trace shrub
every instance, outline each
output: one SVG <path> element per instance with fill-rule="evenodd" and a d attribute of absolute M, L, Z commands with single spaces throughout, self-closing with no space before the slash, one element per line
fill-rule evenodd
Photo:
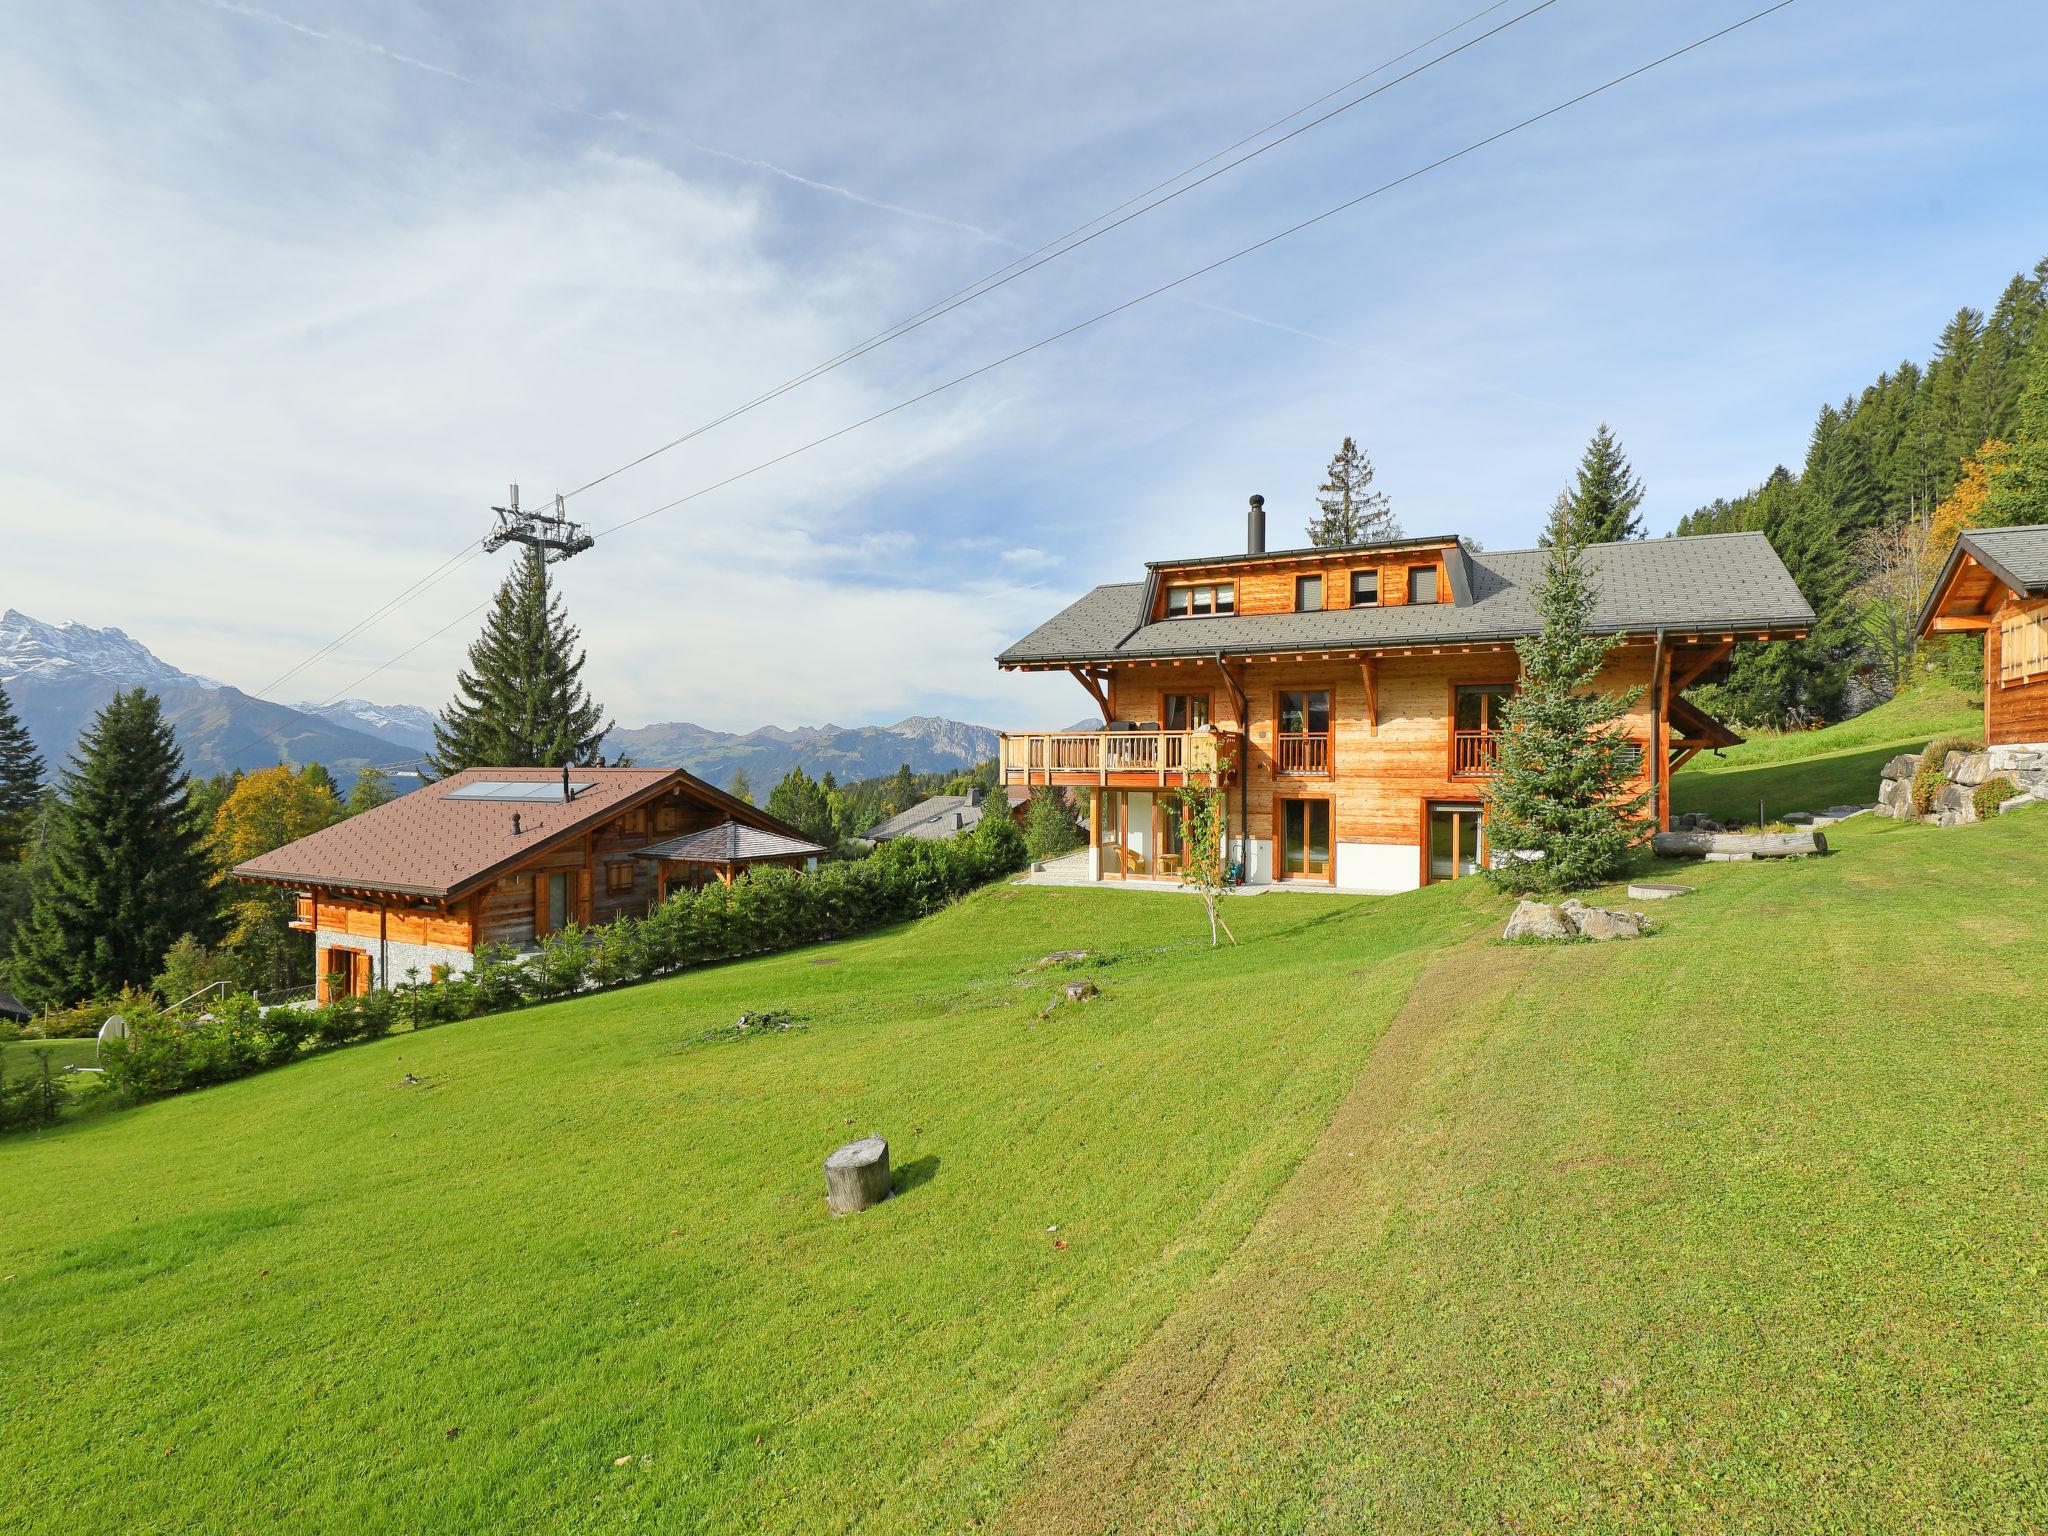
<path fill-rule="evenodd" d="M 1972 796 L 1972 803 L 1978 819 L 1986 819 L 1997 815 L 2001 803 L 2021 793 L 2016 781 L 2001 775 L 1989 778 L 1975 789 Z"/>
<path fill-rule="evenodd" d="M 985 878 L 994 879 L 1014 873 L 1026 864 L 1029 856 L 1024 835 L 1011 816 L 1006 799 L 999 797 L 985 802 L 982 817 L 971 833 L 970 841 L 982 864 Z"/>
<path fill-rule="evenodd" d="M 1071 852 L 1080 845 L 1082 839 L 1067 792 L 1063 787 L 1051 785 L 1039 785 L 1032 789 L 1024 830 L 1028 854 L 1033 860 L 1046 860 Z"/>
<path fill-rule="evenodd" d="M 1932 813 L 1934 796 L 1947 782 L 1937 763 L 1924 759 L 1911 781 L 1911 804 L 1915 816 L 1924 816 Z"/>
<path fill-rule="evenodd" d="M 1974 753 L 1983 751 L 1983 742 L 1979 739 L 1962 735 L 1951 735 L 1937 738 L 1929 742 L 1922 755 L 1922 768 L 1931 766 L 1937 773 L 1941 773 L 1947 756 L 1951 752 Z"/>
<path fill-rule="evenodd" d="M 52 1068 L 48 1052 L 38 1052 L 38 1062 L 33 1068 L 10 1079 L 6 1076 L 4 1059 L 0 1059 L 0 1131 L 34 1129 L 54 1123 L 60 1114 L 65 1092 Z"/>

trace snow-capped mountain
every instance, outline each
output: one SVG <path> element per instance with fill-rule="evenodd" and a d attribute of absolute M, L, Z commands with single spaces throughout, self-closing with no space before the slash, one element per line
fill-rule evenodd
<path fill-rule="evenodd" d="M 50 625 L 9 608 L 0 618 L 0 683 L 31 676 L 48 683 L 93 676 L 129 686 L 220 688 L 216 680 L 185 672 L 165 662 L 118 628 L 96 628 L 70 620 Z"/>
<path fill-rule="evenodd" d="M 291 706 L 301 712 L 387 740 L 402 748 L 424 750 L 431 749 L 434 740 L 435 712 L 418 706 L 399 704 L 378 704 L 367 700 L 352 698 L 328 704 L 301 702 Z"/>

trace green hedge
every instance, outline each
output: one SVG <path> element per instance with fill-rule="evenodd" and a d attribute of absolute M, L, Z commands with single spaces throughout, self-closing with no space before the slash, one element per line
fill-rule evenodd
<path fill-rule="evenodd" d="M 986 881 L 1015 872 L 1026 861 L 1022 836 L 1007 816 L 990 816 L 973 831 L 944 842 L 904 841 L 886 843 L 869 857 L 805 872 L 769 866 L 735 882 L 676 894 L 647 916 L 587 928 L 571 926 L 547 937 L 537 954 L 520 957 L 504 946 L 479 950 L 471 972 L 442 981 L 417 981 L 320 1006 L 261 1008 L 249 997 L 233 998 L 196 1020 L 164 1016 L 149 1003 L 125 998 L 129 1038 L 105 1042 L 102 1091 L 127 1104 L 229 1080 L 294 1060 L 303 1053 L 381 1037 L 402 1023 L 419 1028 L 563 997 L 589 989 L 642 981 L 679 970 L 829 940 L 936 912 Z"/>

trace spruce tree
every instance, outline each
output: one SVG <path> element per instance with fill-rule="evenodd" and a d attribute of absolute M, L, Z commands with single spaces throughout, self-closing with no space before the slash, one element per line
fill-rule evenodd
<path fill-rule="evenodd" d="M 743 767 L 734 769 L 728 784 L 728 793 L 736 799 L 750 805 L 754 803 L 750 781 Z"/>
<path fill-rule="evenodd" d="M 2028 525 L 2048 523 L 2048 324 L 2043 324 L 2036 332 L 2017 404 L 2013 436 L 2007 452 L 1999 456 L 1989 474 L 1982 515 L 1982 526 Z"/>
<path fill-rule="evenodd" d="M 1638 511 L 1646 493 L 1642 481 L 1634 476 L 1630 464 L 1607 424 L 1601 423 L 1584 452 L 1573 484 L 1562 493 L 1553 509 L 1552 528 L 1543 536 L 1546 546 L 1556 535 L 1559 509 L 1564 513 L 1564 525 L 1572 542 L 1582 545 L 1643 538 L 1645 533 Z"/>
<path fill-rule="evenodd" d="M 1326 480 L 1318 489 L 1319 516 L 1311 521 L 1306 531 L 1311 545 L 1321 548 L 1347 547 L 1401 538 L 1401 530 L 1385 493 L 1371 489 L 1375 471 L 1368 455 L 1347 435 L 1326 468 Z"/>
<path fill-rule="evenodd" d="M 215 937 L 218 921 L 203 831 L 193 820 L 181 757 L 155 696 L 138 689 L 117 694 L 97 716 L 62 775 L 50 832 L 47 873 L 36 887 L 27 929 L 18 942 L 12 970 L 31 1002 L 59 1005 L 149 984 L 172 945 L 187 933 L 208 944 Z"/>
<path fill-rule="evenodd" d="M 545 767 L 592 763 L 611 725 L 601 705 L 588 698 L 580 678 L 586 658 L 577 628 L 569 623 L 540 551 L 528 548 L 500 588 L 480 638 L 469 649 L 469 667 L 458 672 L 456 696 L 436 724 L 431 770 L 439 778 L 476 766 Z"/>
<path fill-rule="evenodd" d="M 390 777 L 382 769 L 370 767 L 363 770 L 356 779 L 347 798 L 345 807 L 348 816 L 354 816 L 379 807 L 397 798 L 397 791 Z"/>
<path fill-rule="evenodd" d="M 824 788 L 799 766 L 794 766 L 770 794 L 765 808 L 771 815 L 797 828 L 813 841 L 825 847 L 833 847 L 837 839 L 830 798 Z"/>
<path fill-rule="evenodd" d="M 1488 878 L 1514 893 L 1579 889 L 1615 877 L 1626 865 L 1630 851 L 1654 829 L 1642 815 L 1648 795 L 1631 787 L 1640 762 L 1617 723 L 1642 692 L 1639 688 L 1618 695 L 1594 687 L 1615 640 L 1588 632 L 1598 594 L 1580 542 L 1573 537 L 1569 512 L 1554 516 L 1545 540 L 1549 553 L 1534 599 L 1542 629 L 1517 643 L 1523 675 L 1503 708 L 1497 773 L 1486 791 L 1487 840 L 1500 857 L 1489 862 Z"/>
<path fill-rule="evenodd" d="M 41 798 L 44 763 L 9 700 L 4 687 L 0 685 L 0 864 L 19 861 L 26 847 Z"/>

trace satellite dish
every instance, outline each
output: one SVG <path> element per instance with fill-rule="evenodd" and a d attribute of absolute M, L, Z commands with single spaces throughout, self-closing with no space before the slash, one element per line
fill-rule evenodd
<path fill-rule="evenodd" d="M 103 1043 L 109 1039 L 119 1038 L 124 1039 L 128 1038 L 130 1031 L 126 1021 L 120 1014 L 111 1014 L 103 1023 L 98 1033 L 98 1041 Z"/>

